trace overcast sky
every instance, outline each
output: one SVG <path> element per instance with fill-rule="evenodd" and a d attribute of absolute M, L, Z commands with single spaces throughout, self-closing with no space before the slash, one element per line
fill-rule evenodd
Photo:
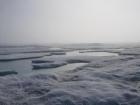
<path fill-rule="evenodd" d="M 80 43 L 85 42 L 92 43 L 109 42 L 107 43 L 118 42 L 140 42 L 140 0 L 0 0 L 0 43 L 58 43 Z"/>

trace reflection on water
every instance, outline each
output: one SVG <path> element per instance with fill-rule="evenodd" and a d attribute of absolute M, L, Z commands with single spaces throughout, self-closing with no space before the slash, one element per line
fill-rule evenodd
<path fill-rule="evenodd" d="M 118 56 L 118 53 L 104 52 L 87 52 L 81 53 L 77 50 L 75 51 L 66 52 L 66 54 L 64 55 L 53 55 L 48 57 L 59 57 L 72 56 L 100 56 L 98 57 L 103 56 Z M 49 56 L 45 56 L 41 58 L 46 59 L 49 58 L 47 57 Z"/>
<path fill-rule="evenodd" d="M 89 52 L 79 53 L 79 51 L 71 51 L 73 52 L 68 52 L 67 51 L 66 56 L 118 56 L 118 54 L 117 53 L 103 52 Z"/>
<path fill-rule="evenodd" d="M 43 74 L 45 73 L 49 74 L 47 73 L 51 74 L 50 73 L 52 74 L 53 73 L 59 74 L 57 73 L 64 73 L 62 72 L 73 70 L 79 67 L 86 65 L 88 63 L 70 63 L 72 64 L 68 64 L 60 67 L 48 69 L 45 69 L 35 70 L 30 74 L 43 73 Z"/>

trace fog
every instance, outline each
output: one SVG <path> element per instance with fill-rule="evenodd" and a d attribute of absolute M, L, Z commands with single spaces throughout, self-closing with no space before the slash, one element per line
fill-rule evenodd
<path fill-rule="evenodd" d="M 140 0 L 0 0 L 0 43 L 23 43 L 27 44 L 40 43 L 112 43 L 133 42 L 140 42 Z"/>

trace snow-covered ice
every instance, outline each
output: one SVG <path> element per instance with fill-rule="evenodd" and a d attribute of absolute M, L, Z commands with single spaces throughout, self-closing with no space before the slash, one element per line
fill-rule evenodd
<path fill-rule="evenodd" d="M 32 64 L 38 65 L 55 64 L 60 64 L 67 63 L 65 64 L 74 63 L 80 63 L 78 62 L 86 63 L 86 65 L 79 67 L 69 71 L 64 71 L 63 73 L 45 74 L 41 73 L 26 75 L 12 75 L 0 77 L 0 105 L 140 105 L 140 55 L 139 57 L 140 51 L 140 46 L 134 47 L 126 47 L 122 50 L 116 50 L 121 56 L 107 56 L 103 57 L 91 56 L 67 56 L 55 57 L 51 56 L 44 58 L 40 58 L 32 61 Z M 115 52 L 114 48 L 112 51 Z M 65 48 L 68 49 L 68 47 Z M 71 48 L 72 50 L 72 45 Z"/>

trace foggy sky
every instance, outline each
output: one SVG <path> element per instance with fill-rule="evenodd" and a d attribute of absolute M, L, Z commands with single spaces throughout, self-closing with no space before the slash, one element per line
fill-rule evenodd
<path fill-rule="evenodd" d="M 81 43 L 85 42 L 92 43 L 102 43 L 109 42 L 107 43 L 118 42 L 140 42 L 140 0 L 0 0 L 0 43 Z"/>

